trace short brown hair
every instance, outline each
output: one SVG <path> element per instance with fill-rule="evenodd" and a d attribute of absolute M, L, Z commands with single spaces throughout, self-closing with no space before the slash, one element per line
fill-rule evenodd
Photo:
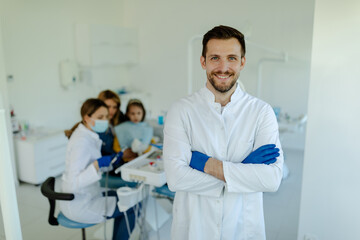
<path fill-rule="evenodd" d="M 241 57 L 244 57 L 246 52 L 244 35 L 242 33 L 232 27 L 221 25 L 215 27 L 206 33 L 203 38 L 202 45 L 203 45 L 202 54 L 203 57 L 206 58 L 207 44 L 209 40 L 214 39 L 225 39 L 236 38 L 239 42 L 241 46 Z"/>

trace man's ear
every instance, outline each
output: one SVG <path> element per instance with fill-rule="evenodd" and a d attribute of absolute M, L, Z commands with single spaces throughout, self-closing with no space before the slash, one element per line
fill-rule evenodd
<path fill-rule="evenodd" d="M 205 70 L 206 68 L 206 61 L 205 57 L 201 56 L 200 58 L 200 62 L 203 69 Z"/>
<path fill-rule="evenodd" d="M 246 62 L 246 60 L 245 56 L 241 58 L 241 62 L 240 69 L 241 71 L 244 67 Z"/>

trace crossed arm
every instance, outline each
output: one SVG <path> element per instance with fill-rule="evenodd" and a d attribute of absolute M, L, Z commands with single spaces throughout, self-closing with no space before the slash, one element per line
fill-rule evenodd
<path fill-rule="evenodd" d="M 194 145 L 193 140 L 189 134 L 192 130 L 189 124 L 184 124 L 184 114 L 176 112 L 169 112 L 165 126 L 164 133 L 164 161 L 167 180 L 169 187 L 172 191 L 182 191 L 195 193 L 200 195 L 215 196 L 219 196 L 225 186 L 229 192 L 261 192 L 276 191 L 281 182 L 282 172 L 283 158 L 279 149 L 275 148 L 275 144 L 280 148 L 276 123 L 276 119 L 271 119 L 263 123 L 260 123 L 253 144 L 257 149 L 251 153 L 244 159 L 234 159 L 232 155 L 233 162 L 228 159 L 217 159 L 216 157 L 208 156 L 203 153 L 195 151 L 200 149 L 193 148 Z M 262 152 L 265 150 L 271 152 L 269 157 L 269 152 Z M 198 164 L 200 167 L 193 166 Z M 275 143 L 270 145 L 267 143 Z M 204 140 L 207 141 L 206 136 Z M 263 149 L 268 147 L 270 149 Z M 267 146 L 262 148 L 263 145 Z M 270 155 L 275 154 L 275 156 Z"/>
<path fill-rule="evenodd" d="M 222 181 L 226 182 L 224 175 L 223 166 L 223 162 L 214 158 L 208 156 L 202 153 L 197 151 L 193 151 L 190 163 L 190 167 L 191 167 L 199 171 L 201 171 L 211 175 Z M 244 164 L 264 164 L 268 165 L 276 162 L 276 157 L 280 156 L 279 149 L 273 144 L 268 144 L 260 147 L 248 155 L 242 162 Z"/>

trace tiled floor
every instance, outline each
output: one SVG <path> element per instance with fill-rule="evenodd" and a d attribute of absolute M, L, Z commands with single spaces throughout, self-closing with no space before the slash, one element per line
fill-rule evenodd
<path fill-rule="evenodd" d="M 264 193 L 264 202 L 265 216 L 267 240 L 296 240 L 298 223 L 302 171 L 303 155 L 303 151 L 285 149 L 285 160 L 290 170 L 289 177 L 283 181 L 277 193 Z M 49 207 L 47 199 L 41 195 L 39 186 L 35 186 L 23 183 L 18 187 L 17 192 L 19 210 L 23 239 L 26 240 L 81 240 L 81 231 L 77 229 L 70 229 L 59 226 L 50 226 L 47 222 Z M 86 230 L 88 240 L 104 239 L 103 224 L 99 224 Z M 169 240 L 171 217 L 162 227 L 159 232 L 161 240 Z M 5 236 L 2 217 L 0 219 L 0 240 L 6 240 Z M 108 221 L 106 225 L 107 233 L 107 239 L 111 239 L 112 222 Z M 160 200 L 160 204 L 168 211 L 171 212 L 171 205 L 165 200 Z M 149 240 L 154 240 L 158 238 L 154 231 L 149 234 Z"/>

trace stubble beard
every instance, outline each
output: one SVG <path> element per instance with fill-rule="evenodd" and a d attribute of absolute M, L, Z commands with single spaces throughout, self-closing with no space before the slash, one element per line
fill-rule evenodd
<path fill-rule="evenodd" d="M 220 92 L 221 93 L 225 93 L 232 89 L 236 82 L 239 77 L 240 74 L 239 73 L 235 74 L 236 73 L 231 73 L 230 78 L 231 77 L 233 77 L 232 81 L 228 84 L 226 85 L 218 84 L 216 83 L 214 78 L 215 78 L 214 74 L 230 74 L 229 72 L 221 73 L 223 72 L 213 72 L 215 73 L 211 73 L 207 76 L 209 81 L 216 91 Z"/>

